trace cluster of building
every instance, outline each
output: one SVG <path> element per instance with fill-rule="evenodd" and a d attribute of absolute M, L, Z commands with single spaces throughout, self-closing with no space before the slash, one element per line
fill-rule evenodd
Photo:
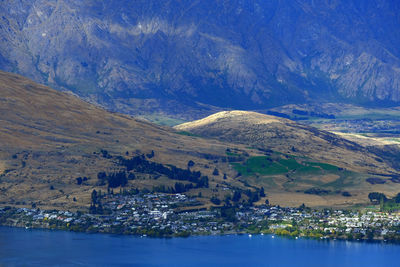
<path fill-rule="evenodd" d="M 278 230 L 287 230 L 286 234 L 296 233 L 296 236 L 308 236 L 326 238 L 361 239 L 400 240 L 400 213 L 390 213 L 367 210 L 357 211 L 324 209 L 326 210 L 314 210 L 307 208 L 286 208 L 273 206 L 271 207 L 253 207 L 245 212 L 236 212 L 239 221 L 244 220 L 256 222 L 255 225 L 265 219 L 268 223 L 268 229 L 270 233 L 283 233 Z"/>
<path fill-rule="evenodd" d="M 392 133 L 400 131 L 400 126 L 398 121 L 389 119 L 383 120 L 355 119 L 348 119 L 350 120 L 344 119 L 345 120 L 339 119 L 331 120 L 328 123 L 332 124 L 335 129 L 346 129 L 346 132 L 361 133 L 388 133 L 386 132 Z M 313 120 L 309 121 L 305 121 L 305 123 L 313 124 Z"/>
<path fill-rule="evenodd" d="M 131 234 L 146 236 L 179 236 L 217 234 L 255 233 L 268 233 L 298 237 L 305 236 L 321 238 L 368 239 L 396 240 L 400 239 L 400 213 L 384 213 L 370 210 L 356 211 L 327 209 L 323 210 L 314 210 L 306 207 L 290 208 L 275 206 L 227 206 L 209 209 L 201 208 L 200 203 L 194 198 L 188 197 L 183 194 L 168 194 L 156 193 L 152 194 L 124 195 L 120 194 L 109 196 L 104 199 L 103 214 L 93 214 L 87 213 L 55 210 L 51 211 L 37 209 L 4 207 L 0 207 L 0 224 L 4 225 L 25 227 L 59 229 L 77 231 Z"/>

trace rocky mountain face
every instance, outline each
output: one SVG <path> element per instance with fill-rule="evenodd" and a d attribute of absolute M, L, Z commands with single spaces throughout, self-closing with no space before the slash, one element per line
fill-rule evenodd
<path fill-rule="evenodd" d="M 199 117 L 222 108 L 258 109 L 290 103 L 304 103 L 316 101 L 347 102 L 361 104 L 389 105 L 400 102 L 400 2 L 385 0 L 357 1 L 349 0 L 317 0 L 289 1 L 242 0 L 222 1 L 206 0 L 184 1 L 122 1 L 4 0 L 0 2 L 0 69 L 19 73 L 59 89 L 71 91 L 85 98 L 103 105 L 110 109 L 133 114 L 159 113 L 174 114 L 181 118 Z"/>

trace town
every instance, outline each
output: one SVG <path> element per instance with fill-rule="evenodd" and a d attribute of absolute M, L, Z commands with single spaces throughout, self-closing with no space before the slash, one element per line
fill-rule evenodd
<path fill-rule="evenodd" d="M 102 207 L 102 214 L 54 210 L 42 210 L 38 208 L 28 208 L 0 207 L 0 224 L 6 226 L 55 229 L 83 232 L 126 234 L 154 237 L 186 237 L 192 235 L 252 234 L 268 234 L 286 236 L 297 239 L 303 237 L 322 239 L 368 240 L 400 241 L 400 213 L 381 212 L 374 210 L 344 210 L 326 209 L 318 210 L 309 208 L 303 205 L 297 208 L 292 208 L 268 205 L 252 206 L 225 206 L 205 208 L 198 208 L 201 203 L 194 197 L 189 197 L 183 194 L 149 193 L 138 193 L 134 194 L 115 194 L 108 197 Z"/>

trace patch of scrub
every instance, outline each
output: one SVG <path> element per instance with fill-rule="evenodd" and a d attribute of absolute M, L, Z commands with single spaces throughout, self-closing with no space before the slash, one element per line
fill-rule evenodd
<path fill-rule="evenodd" d="M 6 169 L 6 164 L 4 162 L 0 161 L 0 174 L 3 174 Z"/>
<path fill-rule="evenodd" d="M 146 115 L 141 117 L 149 121 L 162 126 L 170 126 L 170 127 L 178 125 L 183 123 L 186 121 L 178 119 L 165 116 L 161 115 L 154 114 L 152 115 Z"/>

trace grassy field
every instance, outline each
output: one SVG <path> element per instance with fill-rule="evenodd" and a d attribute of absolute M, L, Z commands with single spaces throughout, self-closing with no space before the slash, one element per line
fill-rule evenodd
<path fill-rule="evenodd" d="M 276 154 L 272 156 L 261 156 L 251 157 L 243 164 L 237 163 L 233 163 L 234 168 L 244 176 L 259 175 L 273 175 L 289 173 L 295 173 L 304 175 L 317 174 L 322 174 L 327 173 L 336 172 L 340 169 L 336 166 L 325 163 L 312 162 L 299 160 L 291 156 L 287 158 L 283 158 Z"/>
<path fill-rule="evenodd" d="M 346 188 L 352 187 L 362 182 L 362 179 L 357 179 L 358 175 L 350 171 L 345 170 L 330 164 L 310 161 L 309 159 L 291 156 L 286 156 L 279 153 L 274 153 L 270 156 L 257 156 L 248 158 L 245 163 L 232 163 L 233 167 L 237 171 L 250 183 L 260 184 L 268 188 L 280 188 L 289 191 L 305 190 L 314 187 L 327 189 L 332 194 L 347 190 Z"/>

